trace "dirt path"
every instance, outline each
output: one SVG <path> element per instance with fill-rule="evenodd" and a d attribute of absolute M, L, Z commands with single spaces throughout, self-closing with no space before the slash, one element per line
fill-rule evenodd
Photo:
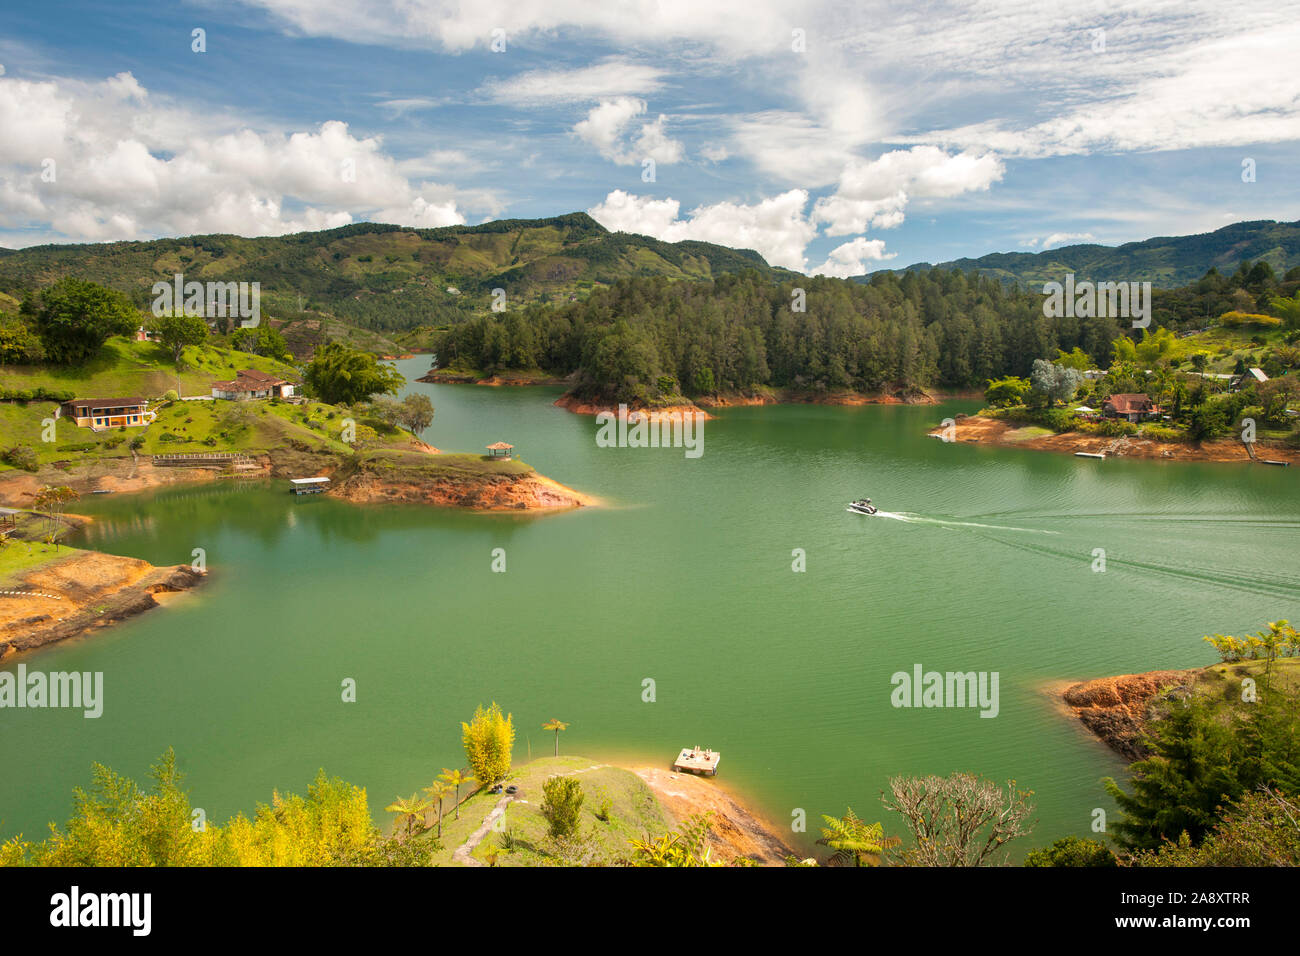
<path fill-rule="evenodd" d="M 492 829 L 495 823 L 504 815 L 507 805 L 514 799 L 514 795 L 504 793 L 502 797 L 484 819 L 482 824 L 469 837 L 466 842 L 456 849 L 452 856 L 452 862 L 459 865 L 477 867 L 485 865 L 472 856 L 473 851 Z"/>
<path fill-rule="evenodd" d="M 494 827 L 495 823 L 504 815 L 507 805 L 517 797 L 512 794 L 504 794 L 492 810 L 486 815 L 482 823 L 452 855 L 452 862 L 459 865 L 470 866 L 482 866 L 485 864 L 471 856 L 474 850 Z M 609 765 L 601 764 L 577 770 L 558 772 L 555 776 L 566 776 L 584 773 L 604 768 Z"/>

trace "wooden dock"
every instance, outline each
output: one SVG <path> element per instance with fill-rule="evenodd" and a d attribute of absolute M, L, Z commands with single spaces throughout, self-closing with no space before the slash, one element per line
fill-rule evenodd
<path fill-rule="evenodd" d="M 718 763 L 720 762 L 720 753 L 706 749 L 697 748 L 683 748 L 673 766 L 674 770 L 678 771 L 716 775 Z"/>

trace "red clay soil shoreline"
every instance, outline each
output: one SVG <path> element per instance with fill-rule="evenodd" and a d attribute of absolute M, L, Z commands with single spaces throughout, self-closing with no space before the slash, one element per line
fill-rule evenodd
<path fill-rule="evenodd" d="M 774 826 L 715 781 L 654 766 L 641 765 L 625 767 L 642 779 L 660 802 L 679 824 L 695 814 L 712 811 L 708 842 L 717 857 L 728 861 L 743 857 L 767 866 L 780 866 L 788 857 L 799 855 L 787 844 Z"/>
<path fill-rule="evenodd" d="M 1178 670 L 1161 670 L 1099 678 L 1078 682 L 1053 681 L 1047 688 L 1049 695 L 1063 705 L 1067 713 L 1079 719 L 1085 728 L 1118 754 L 1130 761 L 1140 760 L 1149 754 L 1143 742 L 1152 704 L 1171 695 L 1186 693 L 1201 672 L 1201 668 Z"/>
<path fill-rule="evenodd" d="M 329 494 L 353 502 L 406 502 L 477 511 L 527 511 L 548 512 L 600 505 L 600 500 L 534 472 L 523 476 L 486 476 L 480 481 L 404 481 L 399 473 L 381 479 L 369 474 L 352 475 L 339 481 Z M 334 477 L 339 471 L 339 461 L 332 456 L 321 456 L 320 462 L 273 463 L 271 455 L 260 456 L 260 469 L 232 476 L 215 469 L 156 467 L 147 460 L 113 459 L 88 462 L 68 472 L 48 466 L 35 473 L 12 471 L 0 473 L 0 504 L 28 508 L 43 485 L 67 485 L 84 496 L 97 492 L 134 493 L 174 484 L 197 484 L 225 480 L 269 479 L 316 476 Z M 431 455 L 442 454 L 438 449 L 420 442 L 418 450 Z"/>
<path fill-rule="evenodd" d="M 1071 454 L 1081 452 L 1117 457 L 1175 461 L 1227 462 L 1247 462 L 1251 460 L 1246 449 L 1240 441 L 1225 439 L 1197 443 L 1160 441 L 1138 437 L 1115 438 L 1072 431 L 1038 437 L 1020 437 L 1021 426 L 1002 420 L 976 416 L 956 416 L 952 438 L 959 442 L 1006 447 L 1014 447 Z M 1292 462 L 1300 462 L 1300 450 L 1276 443 L 1257 442 L 1256 450 L 1257 457 Z M 942 437 L 946 429 L 942 425 L 928 433 L 935 437 Z"/>
<path fill-rule="evenodd" d="M 204 579 L 204 575 L 185 565 L 155 567 L 142 560 L 103 553 L 68 549 L 66 556 L 17 575 L 5 583 L 5 590 L 25 592 L 24 596 L 0 597 L 0 661 L 118 622 L 159 606 L 170 595 L 191 589 Z M 7 547 L 22 547 L 17 542 Z"/>
<path fill-rule="evenodd" d="M 412 503 L 479 512 L 549 512 L 596 506 L 599 500 L 536 473 L 520 476 L 496 476 L 473 482 L 451 480 L 411 481 L 389 478 L 381 480 L 370 474 L 351 475 L 330 490 L 329 495 L 354 503 Z"/>

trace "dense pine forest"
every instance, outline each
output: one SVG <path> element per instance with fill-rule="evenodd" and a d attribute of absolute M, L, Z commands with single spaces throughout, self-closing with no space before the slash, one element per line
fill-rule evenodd
<path fill-rule="evenodd" d="M 759 388 L 910 393 L 925 388 L 982 389 L 990 378 L 1028 375 L 1035 360 L 1079 349 L 1105 368 L 1119 336 L 1141 337 L 1126 317 L 1046 318 L 1041 294 L 973 273 L 935 270 L 915 273 L 877 273 L 866 284 L 821 278 L 779 283 L 753 271 L 697 282 L 673 282 L 658 278 L 632 278 L 562 307 L 538 307 L 473 318 L 442 332 L 436 348 L 443 365 L 492 372 L 538 368 L 560 376 L 577 372 L 580 388 L 609 397 L 652 402 L 680 393 L 691 396 Z M 1177 290 L 1155 290 L 1151 332 L 1161 326 L 1177 331 L 1205 328 L 1225 312 L 1265 312 L 1276 297 L 1293 295 L 1300 284 L 1300 268 L 1281 279 L 1263 262 L 1245 263 L 1230 277 L 1211 270 L 1198 283 Z"/>

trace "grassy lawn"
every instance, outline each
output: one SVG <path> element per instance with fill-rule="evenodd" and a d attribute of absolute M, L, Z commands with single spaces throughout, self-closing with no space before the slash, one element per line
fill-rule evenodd
<path fill-rule="evenodd" d="M 1240 691 L 1243 678 L 1250 677 L 1256 680 L 1257 684 L 1261 682 L 1265 665 L 1263 661 L 1256 660 L 1214 665 L 1201 672 L 1195 683 L 1195 691 L 1208 697 L 1217 697 L 1237 705 L 1241 700 Z M 1279 687 L 1295 692 L 1300 690 L 1300 658 L 1279 658 L 1273 662 L 1274 675 Z"/>
<path fill-rule="evenodd" d="M 13 587 L 23 573 L 77 553 L 75 549 L 63 546 L 56 551 L 54 546 L 37 542 L 17 541 L 8 541 L 0 546 L 0 588 Z"/>
<path fill-rule="evenodd" d="M 1286 331 L 1282 329 L 1240 328 L 1216 326 L 1207 331 L 1177 340 L 1170 353 L 1171 360 L 1177 365 L 1182 365 L 1191 370 L 1190 359 L 1195 352 L 1209 352 L 1210 356 L 1206 372 L 1232 374 L 1238 358 L 1242 359 L 1248 367 L 1259 364 L 1265 351 L 1284 343 Z M 1266 344 L 1262 346 L 1251 342 L 1252 336 L 1261 336 Z"/>
<path fill-rule="evenodd" d="M 169 350 L 157 343 L 114 337 L 106 342 L 100 353 L 82 366 L 9 366 L 0 368 L 0 387 L 15 389 L 43 388 L 71 391 L 78 397 L 118 398 L 123 397 L 157 398 L 173 388 L 183 395 L 209 395 L 212 381 L 231 379 L 239 369 L 254 369 L 298 380 L 295 370 L 272 359 L 248 354 L 210 344 L 186 347 L 182 369 L 177 372 Z"/>
<path fill-rule="evenodd" d="M 555 774 L 577 771 L 586 798 L 581 811 L 580 833 L 590 836 L 590 845 L 596 849 L 598 862 L 611 863 L 628 855 L 630 839 L 662 834 L 674 826 L 648 787 L 632 772 L 612 767 L 588 770 L 600 762 L 577 756 L 539 758 L 516 768 L 508 781 L 520 789 L 506 809 L 504 832 L 489 832 L 472 855 L 483 862 L 488 847 L 512 842 L 515 848 L 497 858 L 500 866 L 560 865 L 548 851 L 547 822 L 540 812 L 544 781 Z M 482 823 L 502 795 L 479 792 L 461 804 L 459 821 L 451 814 L 443 821 L 442 849 L 435 858 L 436 863 L 449 866 L 452 855 Z M 594 812 L 605 797 L 610 801 L 610 822 L 599 820 Z"/>
<path fill-rule="evenodd" d="M 1002 436 L 1004 440 L 1016 442 L 1057 434 L 1050 429 L 1039 426 L 1025 426 L 1009 430 Z"/>
<path fill-rule="evenodd" d="M 53 419 L 58 404 L 51 402 L 33 402 L 23 403 L 3 401 L 0 406 L 0 449 L 18 445 L 25 445 L 33 449 L 41 465 L 63 460 L 83 460 L 87 458 L 130 457 L 127 442 L 142 431 L 137 428 L 123 430 L 115 429 L 97 433 L 87 428 L 79 428 L 68 419 L 61 418 L 55 422 L 54 442 L 44 441 L 46 419 Z M 13 469 L 9 465 L 0 463 L 0 472 Z M 93 446 L 89 448 L 75 447 L 85 445 Z"/>
<path fill-rule="evenodd" d="M 364 453 L 361 466 L 369 470 L 380 471 L 400 469 L 404 472 L 430 479 L 467 479 L 493 475 L 510 476 L 521 476 L 533 473 L 534 469 L 519 459 L 503 461 L 476 454 L 451 453 L 432 456 L 420 452 L 397 449 L 379 449 Z"/>

